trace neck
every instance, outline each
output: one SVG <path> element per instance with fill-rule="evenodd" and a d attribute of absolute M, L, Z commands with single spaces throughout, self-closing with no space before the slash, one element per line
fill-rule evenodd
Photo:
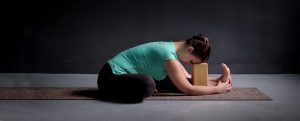
<path fill-rule="evenodd" d="M 176 54 L 179 55 L 181 51 L 185 48 L 185 42 L 181 41 L 177 41 L 179 42 L 175 42 L 175 44 Z"/>

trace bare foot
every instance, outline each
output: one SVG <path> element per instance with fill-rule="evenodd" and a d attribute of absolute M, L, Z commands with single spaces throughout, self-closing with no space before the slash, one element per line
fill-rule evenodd
<path fill-rule="evenodd" d="M 229 83 L 231 83 L 231 79 L 230 70 L 227 66 L 227 65 L 223 63 L 222 62 L 221 67 L 223 74 L 217 79 L 220 81 L 224 83 L 225 82 L 229 81 Z"/>

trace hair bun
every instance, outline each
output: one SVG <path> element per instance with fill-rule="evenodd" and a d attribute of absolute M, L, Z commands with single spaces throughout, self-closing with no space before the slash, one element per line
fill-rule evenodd
<path fill-rule="evenodd" d="M 200 34 L 193 35 L 193 37 L 191 38 L 198 40 L 203 39 L 204 38 L 203 34 L 199 33 Z"/>

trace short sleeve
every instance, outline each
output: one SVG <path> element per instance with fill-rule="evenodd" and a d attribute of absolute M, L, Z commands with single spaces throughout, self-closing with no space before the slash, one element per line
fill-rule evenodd
<path fill-rule="evenodd" d="M 166 54 L 164 61 L 171 60 L 178 60 L 177 57 L 178 56 L 174 53 L 170 53 Z"/>

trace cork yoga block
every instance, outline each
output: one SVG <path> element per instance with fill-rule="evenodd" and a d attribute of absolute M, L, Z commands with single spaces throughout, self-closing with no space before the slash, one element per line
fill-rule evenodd
<path fill-rule="evenodd" d="M 207 85 L 208 77 L 208 64 L 206 63 L 201 63 L 199 64 L 193 64 L 192 67 L 192 81 L 193 85 L 207 86 L 208 84 Z"/>

